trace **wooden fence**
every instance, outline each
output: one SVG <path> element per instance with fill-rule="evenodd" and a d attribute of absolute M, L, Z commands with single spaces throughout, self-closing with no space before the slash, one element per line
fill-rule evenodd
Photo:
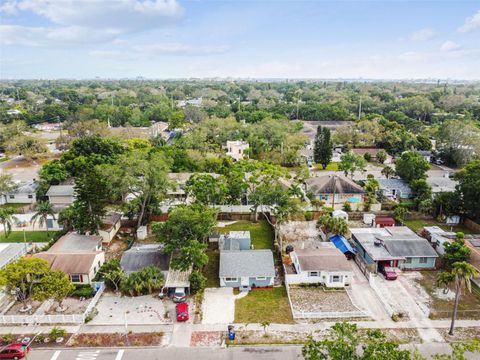
<path fill-rule="evenodd" d="M 475 232 L 476 232 L 480 233 L 480 224 L 477 223 L 470 219 L 466 218 L 464 221 L 464 225 L 469 229 Z"/>

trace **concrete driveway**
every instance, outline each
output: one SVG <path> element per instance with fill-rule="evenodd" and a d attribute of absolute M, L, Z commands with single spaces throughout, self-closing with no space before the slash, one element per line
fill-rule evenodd
<path fill-rule="evenodd" d="M 202 305 L 203 318 L 202 319 L 202 324 L 226 324 L 233 323 L 235 311 L 235 296 L 232 288 L 207 288 L 204 293 L 204 297 Z"/>

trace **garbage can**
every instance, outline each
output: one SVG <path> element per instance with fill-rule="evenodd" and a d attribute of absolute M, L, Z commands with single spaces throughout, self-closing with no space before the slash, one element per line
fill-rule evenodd
<path fill-rule="evenodd" d="M 229 331 L 229 339 L 230 341 L 234 341 L 235 339 L 235 332 L 236 331 L 233 330 Z"/>

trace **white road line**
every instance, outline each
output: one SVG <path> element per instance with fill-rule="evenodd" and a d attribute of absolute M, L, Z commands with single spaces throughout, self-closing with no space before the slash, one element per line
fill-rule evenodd
<path fill-rule="evenodd" d="M 57 350 L 53 355 L 50 360 L 56 360 L 59 356 L 61 352 L 60 350 Z"/>
<path fill-rule="evenodd" d="M 122 350 L 118 350 L 120 351 L 118 352 L 116 357 L 115 360 L 121 360 L 123 356 L 124 352 L 123 348 Z"/>

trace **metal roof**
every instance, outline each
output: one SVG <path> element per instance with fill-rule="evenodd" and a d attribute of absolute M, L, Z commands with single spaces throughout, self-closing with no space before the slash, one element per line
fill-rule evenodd
<path fill-rule="evenodd" d="M 53 196 L 74 196 L 75 191 L 74 190 L 74 186 L 72 185 L 51 185 L 49 189 L 46 194 L 48 197 Z"/>
<path fill-rule="evenodd" d="M 275 277 L 275 272 L 273 254 L 271 250 L 241 250 L 237 251 L 222 251 L 220 254 L 220 260 L 219 277 Z"/>
<path fill-rule="evenodd" d="M 169 267 L 170 257 L 168 254 L 163 253 L 161 245 L 145 245 L 143 246 L 135 246 L 123 253 L 120 264 L 122 268 L 126 273 L 130 273 L 138 271 L 147 266 L 154 266 L 163 271 L 168 271 Z"/>
<path fill-rule="evenodd" d="M 88 252 L 97 251 L 97 247 L 102 243 L 102 237 L 98 236 L 88 235 L 84 235 L 73 232 L 71 232 L 64 235 L 54 243 L 48 251 L 49 252 L 59 252 L 63 253 L 74 252 Z"/>

